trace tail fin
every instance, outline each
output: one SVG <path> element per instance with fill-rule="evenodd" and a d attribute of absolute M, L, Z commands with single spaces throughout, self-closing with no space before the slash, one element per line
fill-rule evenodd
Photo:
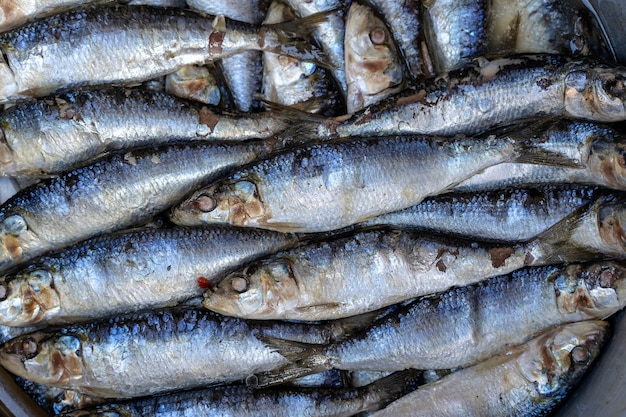
<path fill-rule="evenodd" d="M 366 396 L 373 399 L 372 403 L 365 404 L 365 408 L 359 411 L 374 411 L 382 409 L 392 402 L 405 395 L 417 389 L 418 385 L 423 384 L 422 371 L 412 369 L 396 372 L 390 375 L 380 379 L 362 388 L 371 395 Z"/>
<path fill-rule="evenodd" d="M 261 49 L 265 52 L 271 52 L 290 56 L 305 61 L 311 62 L 323 68 L 333 69 L 330 60 L 322 50 L 310 42 L 312 35 L 321 23 L 328 21 L 329 17 L 337 12 L 332 10 L 311 15 L 304 18 L 295 19 L 287 22 L 263 25 Z"/>

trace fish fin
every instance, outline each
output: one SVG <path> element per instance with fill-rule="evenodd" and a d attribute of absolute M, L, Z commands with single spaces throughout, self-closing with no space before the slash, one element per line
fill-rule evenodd
<path fill-rule="evenodd" d="M 284 105 L 284 104 L 271 101 L 266 99 L 262 95 L 258 94 L 254 97 L 262 102 L 269 110 L 275 113 L 280 117 L 289 121 L 306 121 L 319 122 L 325 120 L 325 116 L 307 112 L 295 106 Z"/>
<path fill-rule="evenodd" d="M 328 21 L 329 17 L 338 13 L 334 10 L 316 13 L 306 17 L 280 23 L 263 25 L 264 28 L 274 36 L 265 33 L 263 40 L 263 44 L 261 49 L 265 52 L 271 52 L 290 56 L 305 61 L 311 62 L 321 67 L 329 69 L 334 69 L 326 53 L 309 41 L 316 29 L 318 29 L 320 24 Z"/>
<path fill-rule="evenodd" d="M 365 404 L 366 408 L 359 411 L 373 411 L 382 409 L 395 400 L 417 389 L 423 382 L 423 371 L 412 369 L 408 369 L 403 371 L 395 372 L 387 376 L 376 380 L 363 388 L 370 394 L 372 398 L 376 399 L 373 403 Z"/>
<path fill-rule="evenodd" d="M 340 307 L 343 303 L 328 303 L 322 304 L 312 305 L 300 307 L 296 307 L 295 310 L 302 313 L 307 312 L 315 313 L 327 311 L 335 310 Z"/>
<path fill-rule="evenodd" d="M 261 228 L 273 230 L 284 233 L 297 233 L 302 231 L 305 229 L 306 225 L 300 223 L 292 222 L 275 222 L 259 221 L 258 224 Z"/>
<path fill-rule="evenodd" d="M 330 342 L 335 342 L 344 340 L 370 327 L 374 322 L 383 318 L 397 310 L 397 306 L 393 305 L 388 307 L 346 318 L 335 320 L 333 322 L 335 326 L 334 339 Z"/>

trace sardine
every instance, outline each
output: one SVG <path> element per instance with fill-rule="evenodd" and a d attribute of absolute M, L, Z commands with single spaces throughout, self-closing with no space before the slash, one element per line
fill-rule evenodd
<path fill-rule="evenodd" d="M 381 139 L 368 139 L 304 146 L 276 154 L 267 160 L 261 161 L 197 191 L 173 209 L 170 217 L 175 224 L 194 225 L 208 223 L 226 223 L 295 232 L 318 232 L 342 228 L 378 215 L 417 204 L 427 196 L 439 193 L 489 166 L 521 157 L 532 159 L 532 150 L 524 144 L 525 151 L 520 150 L 521 141 L 514 141 L 509 138 L 458 138 L 453 141 L 430 137 L 394 137 Z"/>
<path fill-rule="evenodd" d="M 207 107 L 196 105 L 163 93 L 147 91 L 118 89 L 80 91 L 54 96 L 26 103 L 19 103 L 0 113 L 0 128 L 2 132 L 0 143 L 0 174 L 18 176 L 47 176 L 65 171 L 107 152 L 179 141 L 212 140 L 244 140 L 254 138 L 268 138 L 287 127 L 287 121 L 269 114 L 247 116 L 216 113 Z"/>
<path fill-rule="evenodd" d="M 586 205 L 604 192 L 595 187 L 556 186 L 551 185 L 532 189 L 509 189 L 479 192 L 451 193 L 425 199 L 422 203 L 403 210 L 382 215 L 365 222 L 361 227 L 384 225 L 402 228 L 417 229 L 484 240 L 506 242 L 520 242 L 529 240 L 548 229 L 578 209 Z"/>
<path fill-rule="evenodd" d="M 186 300 L 199 296 L 223 276 L 248 262 L 295 245 L 297 241 L 293 236 L 255 230 L 214 228 L 210 229 L 153 229 L 101 237 L 80 243 L 56 254 L 37 259 L 26 268 L 16 274 L 4 277 L 0 286 L 4 288 L 4 299 L 0 304 L 0 323 L 15 326 L 29 325 L 37 323 L 68 323 L 133 311 L 177 305 Z"/>
<path fill-rule="evenodd" d="M 471 63 L 472 58 L 484 55 L 486 48 L 486 17 L 487 9 L 486 0 L 423 0 L 423 13 L 424 31 L 435 68 L 436 73 L 440 74 L 450 70 L 463 67 Z"/>
<path fill-rule="evenodd" d="M 371 0 L 370 3 L 377 8 L 388 25 L 407 67 L 409 80 L 420 81 L 424 78 L 428 78 L 430 74 L 425 71 L 426 66 L 422 58 L 422 53 L 420 48 L 423 41 L 420 6 L 422 1 L 416 0 Z"/>
<path fill-rule="evenodd" d="M 626 98 L 626 68 L 584 59 L 574 59 L 553 55 L 532 55 L 494 59 L 490 61 L 483 58 L 476 60 L 476 65 L 453 71 L 441 77 L 428 80 L 414 88 L 408 89 L 348 117 L 310 121 L 297 129 L 299 135 L 307 134 L 316 137 L 382 136 L 406 134 L 425 134 L 451 136 L 458 134 L 478 134 L 499 125 L 507 125 L 522 119 L 540 116 L 567 117 L 609 122 L 624 120 L 626 116 L 625 102 Z"/>
<path fill-rule="evenodd" d="M 91 165 L 71 171 L 59 177 L 47 180 L 21 191 L 0 207 L 0 270 L 5 271 L 9 268 L 53 249 L 57 250 L 70 244 L 101 234 L 146 223 L 153 216 L 180 200 L 203 183 L 224 174 L 226 170 L 251 161 L 266 154 L 271 148 L 269 144 L 256 142 L 238 143 L 180 145 L 115 154 L 101 159 Z"/>
<path fill-rule="evenodd" d="M 348 113 L 352 113 L 377 102 L 390 95 L 398 92 L 403 88 L 404 76 L 401 60 L 394 40 L 384 21 L 377 16 L 372 8 L 354 2 L 350 7 L 346 20 L 346 31 L 344 44 L 347 88 L 347 96 L 346 103 Z"/>
<path fill-rule="evenodd" d="M 599 321 L 590 321 L 566 325 L 546 333 L 520 346 L 515 347 L 504 353 L 472 367 L 455 372 L 434 383 L 421 386 L 415 391 L 394 402 L 384 409 L 372 415 L 376 417 L 394 417 L 409 416 L 414 417 L 457 416 L 461 417 L 544 416 L 557 406 L 583 376 L 601 352 L 609 337 L 608 323 Z"/>
<path fill-rule="evenodd" d="M 90 395 L 112 398 L 134 397 L 213 384 L 238 381 L 256 371 L 266 371 L 288 363 L 286 359 L 256 337 L 262 334 L 326 344 L 343 330 L 338 323 L 303 325 L 292 323 L 250 323 L 188 308 L 122 316 L 103 321 L 70 326 L 56 330 L 42 331 L 20 337 L 4 345 L 0 350 L 0 363 L 12 373 L 46 385 L 75 390 Z"/>
<path fill-rule="evenodd" d="M 281 369 L 248 377 L 250 384 L 261 387 L 324 369 L 336 369 L 398 370 L 410 368 L 423 369 L 448 369 L 467 366 L 487 359 L 506 350 L 508 346 L 518 345 L 555 326 L 577 321 L 606 318 L 626 306 L 626 267 L 610 262 L 529 268 L 434 296 L 418 300 L 396 313 L 381 319 L 364 332 L 345 341 L 328 345 L 309 346 L 260 336 L 265 342 L 274 346 L 283 355 L 296 362 Z"/>
<path fill-rule="evenodd" d="M 116 403 L 70 413 L 67 417 L 109 416 L 128 417 L 153 417 L 166 415 L 170 417 L 196 416 L 279 417 L 303 416 L 332 417 L 350 416 L 366 411 L 378 410 L 404 394 L 407 390 L 406 386 L 416 377 L 417 371 L 403 371 L 382 379 L 363 388 L 325 389 L 309 389 L 279 388 L 271 390 L 252 390 L 243 386 L 234 386 L 185 392 L 125 403 Z"/>
<path fill-rule="evenodd" d="M 289 54 L 303 59 L 326 62 L 323 55 L 310 44 L 296 37 L 300 33 L 306 34 L 310 27 L 325 19 L 325 15 L 312 17 L 304 21 L 261 27 L 228 20 L 221 16 L 214 18 L 190 11 L 144 6 L 100 6 L 80 9 L 60 14 L 32 23 L 0 36 L 0 47 L 3 57 L 0 67 L 0 102 L 14 101 L 21 98 L 45 95 L 59 90 L 85 85 L 97 85 L 148 80 L 174 71 L 183 65 L 200 64 L 227 56 L 245 50 L 263 50 Z"/>
<path fill-rule="evenodd" d="M 165 77 L 165 84 L 164 88 L 167 93 L 172 94 L 185 99 L 190 99 L 215 106 L 218 106 L 221 102 L 221 95 L 220 86 L 216 78 L 207 66 L 198 66 L 190 65 L 181 68 L 173 73 L 169 74 Z"/>
<path fill-rule="evenodd" d="M 337 115 L 337 112 L 329 113 L 337 104 L 336 92 L 329 74 L 326 70 L 310 62 L 306 62 L 284 55 L 269 53 L 263 53 L 263 92 L 266 100 L 299 109 L 306 112 Z M 293 20 L 295 16 L 292 10 L 285 4 L 277 2 L 271 2 L 264 24 L 273 24 Z"/>

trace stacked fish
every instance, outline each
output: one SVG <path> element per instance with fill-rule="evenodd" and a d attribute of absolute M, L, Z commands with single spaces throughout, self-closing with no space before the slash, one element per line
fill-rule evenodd
<path fill-rule="evenodd" d="M 466 416 L 547 415 L 584 375 L 608 339 L 607 318 L 626 306 L 626 194 L 626 139 L 618 124 L 626 119 L 626 68 L 611 63 L 611 52 L 590 12 L 574 2 L 550 1 L 408 0 L 259 2 L 133 1 L 129 4 L 76 4 L 67 0 L 37 5 L 16 0 L 3 6 L 0 67 L 0 174 L 28 186 L 0 205 L 0 321 L 3 338 L 0 362 L 48 412 L 79 416 L 285 415 L 346 416 L 376 411 L 375 415 Z"/>

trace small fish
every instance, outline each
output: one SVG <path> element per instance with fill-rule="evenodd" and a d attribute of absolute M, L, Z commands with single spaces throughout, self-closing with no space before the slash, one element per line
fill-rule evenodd
<path fill-rule="evenodd" d="M 219 16 L 214 18 L 187 10 L 146 6 L 111 6 L 103 5 L 66 12 L 32 23 L 10 32 L 0 35 L 0 47 L 3 57 L 0 67 L 0 102 L 8 102 L 30 97 L 35 97 L 78 86 L 143 81 L 173 72 L 184 65 L 201 64 L 246 50 L 260 50 L 290 54 L 306 60 L 324 62 L 323 54 L 296 35 L 306 34 L 314 26 L 325 19 L 326 15 L 317 15 L 301 21 L 262 27 L 231 21 Z M 105 44 L 106 52 L 101 48 L 97 44 Z"/>
<path fill-rule="evenodd" d="M 241 265 L 277 251 L 294 246 L 298 242 L 293 236 L 258 230 L 217 228 L 207 229 L 170 229 L 150 229 L 106 236 L 83 242 L 54 254 L 37 259 L 18 273 L 6 276 L 0 282 L 4 296 L 0 304 L 0 323 L 15 326 L 31 325 L 37 323 L 68 323 L 128 312 L 176 305 L 200 295 L 225 275 Z"/>
<path fill-rule="evenodd" d="M 447 71 L 463 67 L 471 63 L 472 58 L 484 55 L 486 45 L 486 17 L 487 9 L 486 0 L 422 0 L 423 7 L 424 30 L 434 64 L 436 73 L 441 74 Z"/>
<path fill-rule="evenodd" d="M 428 417 L 443 416 L 478 417 L 523 416 L 534 417 L 545 416 L 561 402 L 583 376 L 601 352 L 609 337 L 609 324 L 601 321 L 589 321 L 565 325 L 545 333 L 520 346 L 514 347 L 507 352 L 468 368 L 457 371 L 431 384 L 423 385 L 413 392 L 392 403 L 384 409 L 371 415 L 377 417 Z"/>
<path fill-rule="evenodd" d="M 314 343 L 327 343 L 354 330 L 350 323 L 305 324 L 272 322 L 266 323 L 250 323 L 191 308 L 184 308 L 113 317 L 107 320 L 74 325 L 55 330 L 44 330 L 16 338 L 0 347 L 0 363 L 10 372 L 36 382 L 99 397 L 114 398 L 134 397 L 240 380 L 254 372 L 269 370 L 289 362 L 258 339 L 261 334 Z"/>
<path fill-rule="evenodd" d="M 331 417 L 351 416 L 365 411 L 378 410 L 404 394 L 407 390 L 407 385 L 411 383 L 419 373 L 412 370 L 396 373 L 362 388 L 326 389 L 297 389 L 284 387 L 271 390 L 253 390 L 244 386 L 234 386 L 177 393 L 150 399 L 104 405 L 88 410 L 77 411 L 66 415 L 68 417 L 108 416 L 129 417 L 152 417 L 161 416 L 167 413 L 167 417 L 202 416 L 279 417 L 302 416 Z"/>
<path fill-rule="evenodd" d="M 110 88 L 99 90 L 77 91 L 17 104 L 0 113 L 0 174 L 24 177 L 44 177 L 61 173 L 111 151 L 184 141 L 213 140 L 245 140 L 255 138 L 268 138 L 285 129 L 288 123 L 285 119 L 268 114 L 262 115 L 245 115 L 222 114 L 208 107 L 194 104 L 160 92 Z"/>
<path fill-rule="evenodd" d="M 294 363 L 273 371 L 256 375 L 248 381 L 259 387 L 270 385 L 310 373 L 332 368 L 356 370 L 448 369 L 467 366 L 487 359 L 506 350 L 510 346 L 521 344 L 554 326 L 590 319 L 603 319 L 620 310 L 626 305 L 626 267 L 612 262 L 526 268 L 512 273 L 415 301 L 396 312 L 375 321 L 369 329 L 344 341 L 328 345 L 308 345 L 260 336 L 263 340 Z"/>
<path fill-rule="evenodd" d="M 404 76 L 402 65 L 397 47 L 391 34 L 383 21 L 377 16 L 372 8 L 353 2 L 350 7 L 346 20 L 346 33 L 344 42 L 347 89 L 347 97 L 346 101 L 348 113 L 353 113 L 379 101 L 391 94 L 399 92 L 403 88 Z"/>
<path fill-rule="evenodd" d="M 58 250 L 63 247 L 94 236 L 143 224 L 207 181 L 220 175 L 237 165 L 247 163 L 268 153 L 273 147 L 265 142 L 254 142 L 242 143 L 198 143 L 190 145 L 174 145 L 158 148 L 118 153 L 103 158 L 90 165 L 69 172 L 58 177 L 43 181 L 19 192 L 0 207 L 0 270 L 6 270 L 50 250 Z"/>
<path fill-rule="evenodd" d="M 459 137 L 452 141 L 438 137 L 399 137 L 356 140 L 305 146 L 285 151 L 248 167 L 197 191 L 173 209 L 169 218 L 178 225 L 197 225 L 207 223 L 223 223 L 292 232 L 317 232 L 337 229 L 361 222 L 378 215 L 414 205 L 428 196 L 440 193 L 489 166 L 523 157 L 533 159 L 533 149 L 526 144 L 506 137 L 468 138 Z"/>

